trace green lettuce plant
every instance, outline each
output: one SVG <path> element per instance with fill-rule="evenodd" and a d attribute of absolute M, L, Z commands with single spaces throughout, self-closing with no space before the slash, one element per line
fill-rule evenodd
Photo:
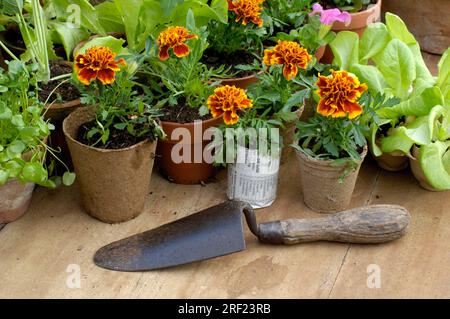
<path fill-rule="evenodd" d="M 372 152 L 376 156 L 396 151 L 400 151 L 411 157 L 411 149 L 415 144 L 421 148 L 420 163 L 432 185 L 439 189 L 449 189 L 448 178 L 448 158 L 447 152 L 449 123 L 447 119 L 448 108 L 450 104 L 450 66 L 449 49 L 443 56 L 439 64 L 439 77 L 433 77 L 427 68 L 421 54 L 420 46 L 401 19 L 395 15 L 386 13 L 386 24 L 378 23 L 368 26 L 360 41 L 356 33 L 348 32 L 341 32 L 331 44 L 335 58 L 334 62 L 342 69 L 348 69 L 369 85 L 369 91 L 374 94 L 381 93 L 387 96 L 396 98 L 397 103 L 385 106 L 374 110 L 373 118 L 368 136 Z M 443 169 L 438 174 L 439 167 Z M 433 174 L 431 167 L 436 170 Z"/>

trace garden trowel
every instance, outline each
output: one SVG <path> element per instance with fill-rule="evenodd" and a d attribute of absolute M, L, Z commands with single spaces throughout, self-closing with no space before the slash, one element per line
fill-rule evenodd
<path fill-rule="evenodd" d="M 370 244 L 387 242 L 398 238 L 406 233 L 410 220 L 410 216 L 406 209 L 400 206 L 382 205 L 363 207 L 321 218 L 311 219 L 296 219 L 258 224 L 253 210 L 249 204 L 236 201 L 229 201 L 210 208 L 152 230 L 115 242 L 100 249 L 94 256 L 94 262 L 99 266 L 107 269 L 119 271 L 144 271 L 165 268 L 235 253 L 246 249 L 243 215 L 251 231 L 262 243 L 273 244 L 293 244 L 317 241 L 334 241 L 348 243 Z"/>

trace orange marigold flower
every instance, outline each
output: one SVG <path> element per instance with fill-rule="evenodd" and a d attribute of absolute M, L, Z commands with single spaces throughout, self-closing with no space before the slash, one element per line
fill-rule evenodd
<path fill-rule="evenodd" d="M 99 79 L 101 83 L 105 85 L 114 83 L 116 72 L 120 71 L 119 65 L 124 65 L 126 64 L 124 59 L 120 59 L 116 61 L 116 55 L 109 47 L 94 46 L 88 49 L 87 49 L 85 53 L 77 55 L 75 59 L 75 70 L 78 80 L 85 85 L 89 85 L 94 79 Z"/>
<path fill-rule="evenodd" d="M 234 125 L 239 121 L 239 117 L 237 111 L 242 109 L 251 108 L 253 105 L 253 101 L 248 98 L 244 90 L 233 86 L 226 85 L 215 89 L 214 94 L 209 97 L 207 101 L 207 105 L 210 111 L 214 118 L 224 115 L 224 122 L 228 125 Z"/>
<path fill-rule="evenodd" d="M 277 64 L 284 65 L 283 72 L 284 77 L 289 81 L 297 76 L 298 72 L 298 68 L 307 69 L 309 63 L 312 59 L 312 57 L 305 48 L 301 47 L 297 42 L 289 41 L 279 41 L 277 45 L 272 49 L 266 49 L 264 55 L 263 63 L 269 66 L 275 65 Z"/>
<path fill-rule="evenodd" d="M 324 116 L 332 116 L 333 118 L 346 117 L 353 119 L 362 114 L 363 110 L 362 106 L 358 104 L 358 100 L 367 89 L 367 85 L 363 83 L 361 84 L 357 77 L 349 75 L 347 71 L 332 71 L 332 75 L 329 77 L 319 75 L 317 83 L 318 88 L 317 93 L 320 97 L 320 101 L 317 108 L 318 113 Z"/>
<path fill-rule="evenodd" d="M 264 26 L 263 25 L 263 21 L 260 17 L 263 9 L 262 4 L 265 0 L 228 0 L 228 10 L 233 11 L 236 15 L 236 22 L 239 22 L 241 19 L 243 25 L 247 25 L 250 22 L 252 22 L 260 27 Z"/>
<path fill-rule="evenodd" d="M 159 56 L 160 60 L 164 61 L 169 58 L 169 49 L 173 49 L 174 54 L 179 58 L 181 58 L 189 55 L 190 51 L 189 47 L 184 43 L 188 40 L 193 39 L 198 39 L 198 36 L 194 34 L 190 34 L 186 28 L 178 26 L 171 26 L 159 34 L 157 41 L 159 49 Z"/>

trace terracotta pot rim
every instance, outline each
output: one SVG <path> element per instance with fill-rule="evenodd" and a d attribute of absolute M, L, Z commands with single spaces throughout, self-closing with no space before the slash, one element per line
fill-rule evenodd
<path fill-rule="evenodd" d="M 146 139 L 136 144 L 126 148 L 118 149 L 102 149 L 86 145 L 74 139 L 71 135 L 67 133 L 66 128 L 66 123 L 70 121 L 73 116 L 78 113 L 91 111 L 93 107 L 86 107 L 74 111 L 68 116 L 64 119 L 63 124 L 63 130 L 65 137 L 69 139 L 72 142 L 88 150 L 95 152 L 104 154 L 107 153 L 116 153 L 127 152 L 136 148 L 138 148 L 145 144 L 149 143 L 151 144 L 157 142 L 157 140 L 153 141 Z"/>
<path fill-rule="evenodd" d="M 347 24 L 343 22 L 336 21 L 333 25 L 331 29 L 335 31 L 350 30 L 358 29 L 367 26 L 367 25 L 366 21 L 362 24 L 353 22 L 357 19 L 361 19 L 365 20 L 364 18 L 367 17 L 371 16 L 375 11 L 380 10 L 381 13 L 381 10 L 382 0 L 377 0 L 376 4 L 372 5 L 365 10 L 358 12 L 354 13 L 350 13 L 350 14 L 352 18 L 351 22 Z"/>
<path fill-rule="evenodd" d="M 317 166 L 327 167 L 331 166 L 329 165 L 335 161 L 333 160 L 324 160 L 316 159 L 296 149 L 296 152 L 298 156 L 306 162 L 309 163 L 313 164 Z M 361 155 L 361 160 L 357 163 L 362 163 L 368 152 L 368 147 L 367 143 L 364 147 L 363 152 L 359 155 Z M 333 166 L 332 168 L 338 170 L 336 169 L 341 169 L 343 165 L 339 165 L 341 166 Z M 298 140 L 293 143 L 298 144 Z"/>
<path fill-rule="evenodd" d="M 190 127 L 194 126 L 195 122 L 184 123 L 180 123 L 168 121 L 161 121 L 161 125 L 170 126 L 175 127 L 173 126 L 180 127 Z M 210 124 L 215 122 L 222 118 L 224 116 L 221 116 L 217 118 L 213 118 L 205 120 L 198 120 L 202 122 L 202 124 Z"/>

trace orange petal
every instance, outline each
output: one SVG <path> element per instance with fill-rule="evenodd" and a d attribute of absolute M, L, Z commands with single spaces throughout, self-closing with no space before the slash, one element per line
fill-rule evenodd
<path fill-rule="evenodd" d="M 284 66 L 283 70 L 283 74 L 286 79 L 286 80 L 290 81 L 291 79 L 296 77 L 298 73 L 298 69 L 297 66 L 290 64 L 288 64 Z"/>
<path fill-rule="evenodd" d="M 248 99 L 246 99 L 242 101 L 240 107 L 241 108 L 251 108 L 252 106 L 252 100 Z"/>
<path fill-rule="evenodd" d="M 189 47 L 185 44 L 184 43 L 174 46 L 173 51 L 175 55 L 179 58 L 185 57 L 185 56 L 189 55 Z"/>
<path fill-rule="evenodd" d="M 77 75 L 78 80 L 82 83 L 86 85 L 88 85 L 90 84 L 92 80 L 96 79 L 97 77 L 98 72 L 91 69 L 92 68 L 86 67 L 81 69 L 80 69 Z"/>
<path fill-rule="evenodd" d="M 169 51 L 169 46 L 163 46 L 159 48 L 159 57 L 161 61 L 165 61 L 169 58 L 169 54 L 168 49 Z"/>
<path fill-rule="evenodd" d="M 237 123 L 239 121 L 239 117 L 235 112 L 231 111 L 228 111 L 224 113 L 224 120 L 225 124 L 229 125 L 233 125 Z"/>
<path fill-rule="evenodd" d="M 109 69 L 103 69 L 98 72 L 98 78 L 101 82 L 101 83 L 105 85 L 114 83 L 115 79 L 115 73 L 113 70 Z"/>
<path fill-rule="evenodd" d="M 363 113 L 363 108 L 357 103 L 347 103 L 349 102 L 345 103 L 345 111 L 348 113 L 349 119 L 353 119 L 357 117 Z"/>

